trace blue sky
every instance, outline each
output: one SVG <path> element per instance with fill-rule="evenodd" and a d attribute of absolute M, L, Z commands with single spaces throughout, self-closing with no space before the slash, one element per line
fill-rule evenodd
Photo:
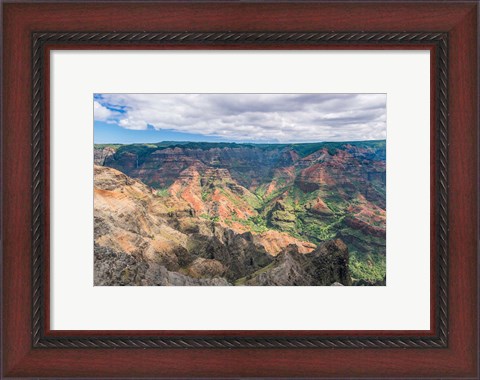
<path fill-rule="evenodd" d="M 116 124 L 99 121 L 94 121 L 94 142 L 98 144 L 111 143 L 120 143 L 124 144 L 137 143 L 155 143 L 163 141 L 181 141 L 204 142 L 214 142 L 227 141 L 217 137 L 211 136 L 207 136 L 200 134 L 196 134 L 184 133 L 166 129 L 156 130 L 154 128 L 150 128 L 143 130 L 135 130 L 123 128 Z"/>
<path fill-rule="evenodd" d="M 375 140 L 386 138 L 386 94 L 94 94 L 94 143 L 141 143 L 167 141 L 242 142 L 277 143 L 296 142 Z"/>

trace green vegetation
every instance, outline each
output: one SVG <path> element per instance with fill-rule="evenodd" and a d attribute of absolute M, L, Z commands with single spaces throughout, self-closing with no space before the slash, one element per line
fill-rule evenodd
<path fill-rule="evenodd" d="M 116 160 L 120 160 L 123 156 L 127 154 L 136 156 L 137 166 L 140 166 L 151 153 L 158 149 L 156 145 L 152 144 L 132 144 L 130 145 L 123 145 L 118 148 L 114 156 Z"/>
<path fill-rule="evenodd" d="M 156 193 L 157 196 L 162 197 L 164 198 L 169 196 L 169 192 L 168 188 L 161 188 L 157 190 Z"/>
<path fill-rule="evenodd" d="M 117 149 L 117 154 L 121 155 L 125 153 L 137 154 L 140 159 L 156 150 L 179 147 L 187 149 L 194 149 L 207 150 L 216 148 L 220 149 L 227 148 L 255 148 L 265 151 L 280 150 L 286 148 L 291 148 L 301 157 L 305 157 L 321 149 L 326 148 L 331 155 L 335 154 L 338 149 L 344 149 L 347 145 L 356 146 L 369 147 L 373 149 L 385 148 L 386 140 L 372 140 L 369 141 L 333 142 L 299 143 L 289 144 L 266 144 L 246 143 L 212 142 L 188 142 L 166 141 L 156 143 L 140 144 L 95 144 L 94 147 L 100 149 L 106 147 L 112 147 Z"/>
<path fill-rule="evenodd" d="M 304 192 L 293 184 L 279 189 L 267 197 L 263 196 L 263 204 L 258 210 L 260 214 L 270 228 L 290 233 L 293 236 L 300 239 L 309 241 L 315 244 L 338 237 L 338 231 L 342 229 L 344 219 L 346 215 L 346 209 L 350 206 L 350 201 L 344 199 L 334 192 L 325 193 L 322 189 L 311 192 Z M 309 208 L 315 203 L 318 198 L 323 199 L 329 210 L 330 214 L 320 215 L 313 214 Z M 257 188 L 257 195 L 264 194 L 264 187 Z"/>
<path fill-rule="evenodd" d="M 386 272 L 386 258 L 384 254 L 360 253 L 356 251 L 350 251 L 350 257 L 349 266 L 353 280 L 364 280 L 373 283 L 384 280 Z"/>
<path fill-rule="evenodd" d="M 332 222 L 324 221 L 319 220 L 306 215 L 302 215 L 297 218 L 296 229 L 296 233 L 297 237 L 307 238 L 311 242 L 318 244 L 318 243 L 336 238 L 338 234 L 338 229 L 342 224 L 343 220 L 346 216 L 342 216 L 338 218 L 331 218 Z"/>
<path fill-rule="evenodd" d="M 266 224 L 266 223 L 265 219 L 260 216 L 254 216 L 247 219 L 243 219 L 239 218 L 235 215 L 231 215 L 231 221 L 234 221 L 239 223 L 249 228 L 250 231 L 257 233 L 262 233 L 268 231 L 269 229 Z"/>
<path fill-rule="evenodd" d="M 207 214 L 202 214 L 201 213 L 200 218 L 213 222 L 219 222 L 220 220 L 219 216 L 214 216 Z"/>
<path fill-rule="evenodd" d="M 268 197 L 262 197 L 264 202 L 259 211 L 260 215 L 255 221 L 265 221 L 269 228 L 287 232 L 291 235 L 302 240 L 307 240 L 315 244 L 335 238 L 341 238 L 346 241 L 351 253 L 350 260 L 350 267 L 353 279 L 366 281 L 372 283 L 383 280 L 386 272 L 385 241 L 384 237 L 377 237 L 349 227 L 345 223 L 345 219 L 349 214 L 347 210 L 350 205 L 358 204 L 358 199 L 340 196 L 338 192 L 318 190 L 311 192 L 304 192 L 294 185 L 282 188 Z M 332 213 L 328 215 L 314 215 L 309 210 L 309 206 L 317 198 L 321 198 Z M 280 195 L 285 210 L 272 212 L 272 205 Z M 259 196 L 264 195 L 266 187 L 261 185 L 256 192 Z M 377 222 L 371 225 L 379 225 Z M 294 222 L 289 224 L 288 220 Z M 377 210 L 376 215 L 380 214 Z"/>
<path fill-rule="evenodd" d="M 202 188 L 202 192 L 201 195 L 202 201 L 207 201 L 207 200 L 211 194 L 211 191 L 209 190 L 204 189 L 206 188 Z"/>
<path fill-rule="evenodd" d="M 94 144 L 94 149 L 103 149 L 109 147 L 107 148 L 112 148 L 116 150 L 117 149 L 123 145 L 124 144 Z"/>

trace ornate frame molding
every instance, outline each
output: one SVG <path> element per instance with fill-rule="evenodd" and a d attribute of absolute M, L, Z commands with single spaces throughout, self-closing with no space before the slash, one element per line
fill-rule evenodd
<path fill-rule="evenodd" d="M 415 32 L 206 32 L 33 32 L 32 37 L 32 193 L 32 343 L 33 348 L 267 348 L 443 348 L 448 346 L 448 92 L 448 33 Z M 180 45 L 191 44 L 209 46 L 232 44 L 258 45 L 267 44 L 296 44 L 316 46 L 335 45 L 398 45 L 431 44 L 436 46 L 436 158 L 437 162 L 436 185 L 436 233 L 437 298 L 435 316 L 437 329 L 435 337 L 409 336 L 396 337 L 378 336 L 355 337 L 326 335 L 289 337 L 218 337 L 212 336 L 152 337 L 127 336 L 107 337 L 76 337 L 70 336 L 52 337 L 44 335 L 45 317 L 45 255 L 44 234 L 45 206 L 43 201 L 45 196 L 45 174 L 44 170 L 45 156 L 44 136 L 45 130 L 44 111 L 47 101 L 44 96 L 45 81 L 44 72 L 45 61 L 44 48 L 46 44 L 88 44 L 105 43 L 115 45 L 137 44 Z"/>

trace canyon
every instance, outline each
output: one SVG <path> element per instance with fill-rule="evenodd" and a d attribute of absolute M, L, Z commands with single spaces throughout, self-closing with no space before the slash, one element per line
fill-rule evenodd
<path fill-rule="evenodd" d="M 94 285 L 158 285 L 273 286 L 386 285 L 386 142 L 382 141 L 305 143 L 301 144 L 265 144 L 166 142 L 151 144 L 95 144 L 94 151 L 94 225 L 95 242 Z"/>

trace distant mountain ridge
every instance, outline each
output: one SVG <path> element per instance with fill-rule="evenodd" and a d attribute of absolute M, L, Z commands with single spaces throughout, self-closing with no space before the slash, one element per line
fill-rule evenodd
<path fill-rule="evenodd" d="M 264 164 L 269 165 L 262 173 L 278 167 L 285 167 L 299 159 L 303 159 L 318 151 L 326 151 L 331 155 L 340 150 L 367 149 L 376 156 L 365 155 L 367 159 L 385 161 L 386 147 L 386 140 L 377 140 L 373 141 L 347 142 L 333 142 L 282 144 L 221 143 L 209 142 L 202 143 L 196 142 L 162 142 L 154 144 L 103 144 L 95 145 L 95 164 L 105 165 L 116 168 L 136 178 L 142 178 L 148 185 L 169 185 L 164 179 L 162 183 L 156 183 L 153 176 L 147 177 L 145 170 L 158 169 L 157 164 L 168 158 L 177 158 L 183 160 L 186 165 L 196 160 L 213 167 L 220 167 L 233 169 L 232 176 L 238 181 L 242 181 L 241 174 L 247 172 L 251 165 L 258 167 Z M 168 178 L 173 183 L 174 178 Z M 176 170 L 171 173 L 177 175 Z"/>
<path fill-rule="evenodd" d="M 115 169 L 147 185 L 155 202 L 162 206 L 166 224 L 175 229 L 187 220 L 195 220 L 197 224 L 216 225 L 235 234 L 251 233 L 253 241 L 262 246 L 268 256 L 275 257 L 290 244 L 301 254 L 305 255 L 326 243 L 338 239 L 344 242 L 350 253 L 349 267 L 354 281 L 368 284 L 385 283 L 386 181 L 386 141 L 374 141 L 306 143 L 302 144 L 248 144 L 226 143 L 166 142 L 154 144 L 95 144 L 94 155 L 95 164 Z M 112 248 L 113 240 L 107 243 L 97 235 L 96 242 L 101 246 Z M 288 260 L 282 258 L 282 267 L 294 268 Z M 271 278 L 266 271 L 260 273 L 267 283 Z M 280 257 L 296 257 L 294 253 L 288 254 Z M 193 239 L 187 228 L 187 239 Z M 242 283 L 256 284 L 249 279 Z M 227 278 L 238 282 L 234 275 Z"/>

